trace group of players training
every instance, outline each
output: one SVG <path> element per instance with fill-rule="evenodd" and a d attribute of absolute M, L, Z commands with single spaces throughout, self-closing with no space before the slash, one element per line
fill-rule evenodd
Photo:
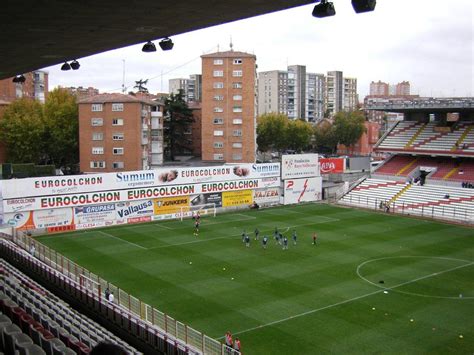
<path fill-rule="evenodd" d="M 288 238 L 279 231 L 277 227 L 275 227 L 274 235 L 274 239 L 277 244 L 281 246 L 283 250 L 288 250 Z M 199 236 L 199 230 L 201 221 L 201 217 L 198 211 L 197 213 L 193 214 L 192 218 L 194 222 L 194 236 L 197 237 Z M 251 239 L 245 229 L 242 233 L 242 242 L 245 243 L 246 247 L 250 247 L 250 243 Z M 266 249 L 268 244 L 269 238 L 267 235 L 263 235 L 261 243 L 263 249 Z M 297 244 L 297 233 L 295 229 L 293 229 L 291 238 L 293 242 L 293 246 Z M 254 233 L 255 235 L 254 240 L 259 242 L 260 233 L 259 229 L 255 227 Z M 317 233 L 313 231 L 312 240 L 312 244 L 317 246 Z"/>

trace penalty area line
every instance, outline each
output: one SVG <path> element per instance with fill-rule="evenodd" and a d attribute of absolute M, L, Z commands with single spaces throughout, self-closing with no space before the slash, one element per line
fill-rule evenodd
<path fill-rule="evenodd" d="M 129 244 L 142 249 L 147 250 L 149 249 L 142 246 L 126 240 L 115 236 L 111 234 L 101 231 L 97 231 L 97 233 L 101 233 L 101 234 L 118 240 Z"/>
<path fill-rule="evenodd" d="M 455 267 L 438 272 L 433 273 L 404 282 L 384 289 L 380 289 L 363 295 L 352 298 L 332 304 L 322 307 L 314 309 L 301 313 L 277 320 L 261 325 L 243 330 L 238 332 L 234 332 L 233 335 L 237 335 L 249 332 L 270 326 L 288 321 L 293 319 L 298 318 L 321 311 L 332 308 L 361 299 L 380 293 L 381 293 L 385 290 L 390 290 L 422 280 L 435 276 L 437 276 L 451 271 L 470 266 L 474 264 L 473 262 L 467 264 Z"/>

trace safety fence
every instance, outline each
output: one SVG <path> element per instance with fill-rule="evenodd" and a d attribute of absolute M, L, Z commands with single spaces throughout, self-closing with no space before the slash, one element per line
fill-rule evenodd
<path fill-rule="evenodd" d="M 237 355 L 241 353 L 230 348 L 216 340 L 200 332 L 164 313 L 154 308 L 116 286 L 112 284 L 65 257 L 56 251 L 35 240 L 31 237 L 22 233 L 18 233 L 13 238 L 14 242 L 27 252 L 53 269 L 59 272 L 83 287 L 88 288 L 98 299 L 105 300 L 105 290 L 114 295 L 112 303 L 131 313 L 148 324 L 158 328 L 170 336 L 184 342 L 188 348 L 193 349 L 189 353 L 199 353 L 213 355 Z"/>

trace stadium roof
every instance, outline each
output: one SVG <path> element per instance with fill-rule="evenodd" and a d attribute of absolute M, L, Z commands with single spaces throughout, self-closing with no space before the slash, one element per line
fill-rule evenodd
<path fill-rule="evenodd" d="M 122 0 L 79 1 L 65 0 L 50 0 L 46 1 L 30 0 L 4 0 L 0 14 L 2 38 L 0 42 L 0 79 L 35 70 L 67 61 L 122 47 L 191 31 L 224 23 L 307 4 L 315 2 L 311 0 L 242 0 L 238 1 L 192 0 L 183 1 L 161 0 L 145 0 L 134 2 Z"/>

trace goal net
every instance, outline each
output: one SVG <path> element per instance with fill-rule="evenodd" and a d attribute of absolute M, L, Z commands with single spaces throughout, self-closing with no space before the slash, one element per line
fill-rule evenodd
<path fill-rule="evenodd" d="M 180 216 L 181 221 L 185 218 L 192 218 L 198 215 L 198 213 L 201 217 L 206 216 L 211 216 L 215 217 L 216 215 L 216 207 L 215 203 L 207 203 L 209 204 L 196 205 L 188 207 L 189 206 L 183 207 L 185 206 L 181 207 Z"/>

